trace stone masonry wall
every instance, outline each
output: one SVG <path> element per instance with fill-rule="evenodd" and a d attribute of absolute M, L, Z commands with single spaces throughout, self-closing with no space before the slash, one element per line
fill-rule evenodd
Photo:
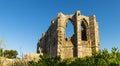
<path fill-rule="evenodd" d="M 51 25 L 48 30 L 44 33 L 43 32 L 42 38 L 38 41 L 37 48 L 37 53 L 44 53 L 50 56 L 59 56 L 64 59 L 65 58 L 80 57 L 91 56 L 93 51 L 94 50 L 99 51 L 100 47 L 99 37 L 98 24 L 96 21 L 96 16 L 94 15 L 90 16 L 90 17 L 82 15 L 81 15 L 80 11 L 78 11 L 74 14 L 70 15 L 64 15 L 63 13 L 59 13 L 57 17 L 53 21 L 52 19 Z M 66 26 L 69 20 L 72 24 L 74 28 L 73 27 L 74 31 L 74 34 L 70 37 L 67 38 L 66 35 Z"/>

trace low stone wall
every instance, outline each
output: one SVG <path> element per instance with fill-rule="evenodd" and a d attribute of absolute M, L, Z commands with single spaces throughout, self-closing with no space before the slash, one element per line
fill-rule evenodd
<path fill-rule="evenodd" d="M 17 59 L 8 59 L 8 58 L 4 58 L 4 57 L 2 57 L 0 58 L 0 66 L 16 66 L 18 65 L 21 66 L 22 65 L 22 66 L 27 66 L 27 64 L 29 61 L 32 61 L 32 60 L 34 61 L 37 62 L 39 59 L 40 54 L 36 54 L 36 53 L 28 53 L 28 54 L 25 54 L 23 58 L 17 58 Z M 22 64 L 20 65 L 20 64 Z"/>

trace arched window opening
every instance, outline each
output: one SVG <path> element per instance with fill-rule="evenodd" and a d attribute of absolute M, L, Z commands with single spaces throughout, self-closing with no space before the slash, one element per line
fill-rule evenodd
<path fill-rule="evenodd" d="M 82 21 L 81 26 L 81 39 L 85 41 L 87 40 L 87 32 L 85 23 Z"/>
<path fill-rule="evenodd" d="M 73 25 L 70 20 L 69 20 L 67 24 L 66 25 L 66 38 L 68 38 L 72 37 L 74 33 L 74 29 Z"/>

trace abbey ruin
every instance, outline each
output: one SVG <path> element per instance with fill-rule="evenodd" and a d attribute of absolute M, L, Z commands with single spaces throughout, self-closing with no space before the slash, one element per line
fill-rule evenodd
<path fill-rule="evenodd" d="M 64 15 L 63 13 L 59 13 L 57 17 L 58 18 L 56 18 L 51 21 L 51 25 L 50 26 L 46 32 L 42 34 L 42 38 L 38 41 L 37 48 L 37 53 L 44 53 L 50 56 L 59 56 L 64 59 L 65 58 L 80 57 L 91 56 L 93 51 L 95 50 L 98 51 L 100 50 L 100 44 L 99 37 L 98 24 L 96 20 L 96 16 L 95 15 L 89 16 L 85 16 L 80 13 L 80 11 L 76 11 L 76 13 L 71 15 Z M 72 36 L 67 38 L 66 35 L 66 28 L 68 21 L 71 21 L 72 24 L 74 28 L 73 27 L 74 31 L 74 34 Z"/>

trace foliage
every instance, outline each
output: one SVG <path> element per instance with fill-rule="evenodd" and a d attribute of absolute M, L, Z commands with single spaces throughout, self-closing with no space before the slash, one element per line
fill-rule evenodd
<path fill-rule="evenodd" d="M 46 55 L 42 55 L 44 56 L 40 55 L 40 58 L 38 62 L 30 61 L 28 64 L 28 66 L 44 66 L 42 65 L 47 66 L 57 66 L 61 59 L 59 58 L 61 57 L 50 57 Z"/>
<path fill-rule="evenodd" d="M 3 40 L 0 40 L 0 58 L 3 54 L 3 50 L 2 46 L 3 44 Z"/>
<path fill-rule="evenodd" d="M 74 58 L 62 59 L 59 57 L 52 57 L 45 55 L 40 55 L 39 57 L 41 58 L 37 61 L 32 60 L 34 61 L 27 61 L 27 59 L 16 59 L 11 65 L 9 64 L 11 66 L 120 66 L 120 51 L 119 53 L 118 48 L 113 47 L 111 51 L 111 53 L 109 53 L 107 49 L 104 49 L 99 52 L 94 51 L 92 56 L 87 57 L 89 56 L 82 58 Z"/>
<path fill-rule="evenodd" d="M 0 48 L 0 58 L 3 54 L 3 50 L 4 49 Z"/>
<path fill-rule="evenodd" d="M 40 56 L 40 58 L 38 62 L 36 62 L 32 61 L 28 62 L 28 66 L 119 66 L 120 64 L 120 51 L 119 53 L 118 48 L 113 47 L 111 51 L 111 53 L 109 53 L 107 49 L 103 49 L 102 51 L 98 52 L 94 51 L 92 56 L 88 57 L 80 58 L 72 58 L 61 60 L 61 58 L 59 57 L 50 57 L 46 55 Z"/>
<path fill-rule="evenodd" d="M 5 50 L 4 53 L 4 57 L 9 58 L 16 58 L 18 54 L 19 53 L 15 50 Z"/>
<path fill-rule="evenodd" d="M 3 54 L 3 47 L 2 49 L 3 40 L 0 40 L 0 66 L 2 66 L 1 61 L 1 57 Z"/>

